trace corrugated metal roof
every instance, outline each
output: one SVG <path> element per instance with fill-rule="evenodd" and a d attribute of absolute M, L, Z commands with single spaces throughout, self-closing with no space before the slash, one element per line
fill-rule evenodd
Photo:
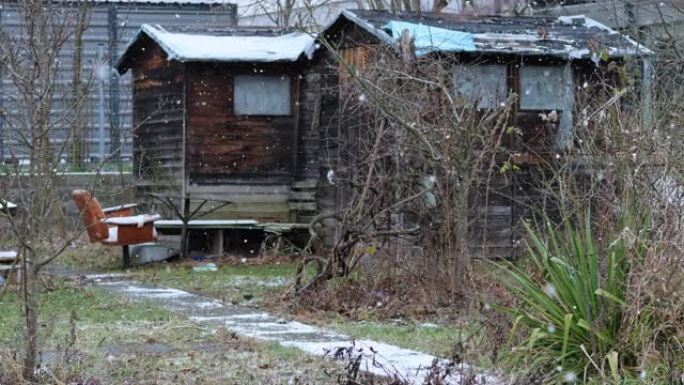
<path fill-rule="evenodd" d="M 407 13 L 395 14 L 384 11 L 354 10 L 345 10 L 325 31 L 323 35 L 343 19 L 356 24 L 386 43 L 396 45 L 402 31 L 408 29 L 413 35 L 418 55 L 434 52 L 465 52 L 504 53 L 526 55 L 554 56 L 566 59 L 595 59 L 606 56 L 613 58 L 627 56 L 651 55 L 652 51 L 624 35 L 598 22 L 583 15 L 554 17 L 506 16 L 480 16 L 433 13 Z"/>

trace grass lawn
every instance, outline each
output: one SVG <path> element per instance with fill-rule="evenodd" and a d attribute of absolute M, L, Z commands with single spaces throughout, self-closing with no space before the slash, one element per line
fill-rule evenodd
<path fill-rule="evenodd" d="M 229 303 L 260 307 L 273 304 L 273 298 L 278 298 L 288 289 L 296 268 L 296 262 L 280 262 L 260 263 L 252 260 L 247 263 L 237 263 L 233 259 L 230 263 L 218 260 L 218 272 L 194 272 L 191 268 L 199 263 L 190 261 L 156 264 L 128 269 L 128 274 L 134 279 L 163 286 L 171 287 L 197 293 Z M 445 357 L 451 357 L 455 346 L 463 346 L 469 351 L 478 344 L 478 323 L 474 321 L 430 324 L 424 321 L 403 320 L 399 322 L 376 319 L 371 313 L 365 322 L 354 322 L 344 318 L 335 313 L 299 314 L 295 316 L 282 313 L 283 309 L 277 310 L 286 318 L 295 318 L 306 323 L 314 323 L 322 327 L 329 328 L 359 339 L 370 339 Z"/>
<path fill-rule="evenodd" d="M 218 263 L 218 271 L 212 272 L 195 272 L 191 269 L 195 263 L 189 262 L 159 264 L 129 269 L 130 276 L 147 282 L 193 292 L 219 299 L 227 303 L 253 305 L 259 305 L 267 296 L 278 295 L 289 285 L 296 268 L 296 264 L 287 262 L 277 262 L 265 264 L 240 264 Z"/>
<path fill-rule="evenodd" d="M 205 329 L 190 322 L 185 318 L 149 304 L 122 300 L 96 288 L 88 288 L 65 280 L 47 280 L 47 289 L 41 299 L 41 348 L 48 366 L 63 379 L 96 379 L 98 384 L 221 384 L 228 383 L 251 384 L 323 383 L 330 382 L 323 370 L 334 371 L 338 366 L 335 362 L 306 355 L 295 349 L 243 338 L 223 329 Z M 21 319 L 15 294 L 8 291 L 0 302 L 0 383 L 12 383 L 11 371 L 17 369 L 11 358 L 12 352 L 20 351 L 22 338 L 20 327 Z M 72 311 L 75 311 L 73 346 L 70 350 L 76 355 L 68 362 L 64 361 L 63 347 L 70 345 Z M 60 383 L 50 379 L 44 383 Z"/>
<path fill-rule="evenodd" d="M 57 262 L 76 269 L 92 272 L 121 270 L 122 266 L 122 247 L 107 246 L 97 243 L 89 243 L 86 235 L 83 235 L 76 247 L 67 249 L 57 260 Z"/>
<path fill-rule="evenodd" d="M 96 288 L 86 288 L 70 281 L 58 279 L 51 279 L 46 281 L 39 301 L 40 311 L 41 336 L 49 342 L 49 346 L 59 344 L 68 334 L 68 327 L 72 312 L 78 325 L 105 324 L 136 322 L 168 322 L 177 321 L 179 317 L 165 310 L 150 306 L 144 303 L 137 303 L 113 297 Z M 0 309 L 4 319 L 0 324 L 0 346 L 14 346 L 23 339 L 16 329 L 16 325 L 20 325 L 21 316 L 16 294 L 8 290 L 0 301 Z"/>

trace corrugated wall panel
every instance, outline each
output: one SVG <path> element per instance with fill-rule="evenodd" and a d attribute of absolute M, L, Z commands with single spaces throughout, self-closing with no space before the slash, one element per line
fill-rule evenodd
<path fill-rule="evenodd" d="M 82 117 L 86 127 L 86 151 L 91 159 L 99 158 L 100 129 L 99 122 L 99 109 L 102 104 L 105 113 L 104 126 L 105 152 L 109 155 L 112 144 L 112 127 L 120 127 L 121 153 L 124 158 L 131 158 L 132 89 L 130 73 L 120 77 L 110 67 L 143 23 L 160 24 L 164 26 L 197 28 L 208 27 L 228 27 L 236 25 L 236 9 L 233 4 L 217 5 L 128 3 L 124 4 L 104 3 L 94 3 L 89 13 L 89 24 L 83 35 L 82 68 L 82 84 L 88 86 L 87 102 L 83 106 Z M 53 132 L 53 142 L 57 144 L 68 136 L 74 119 L 72 89 L 75 45 L 72 37 L 61 50 L 59 68 L 55 76 L 55 96 L 51 112 L 51 118 L 56 128 Z M 1 104 L 7 111 L 6 120 L 0 124 L 0 154 L 6 161 L 11 153 L 22 158 L 22 146 L 17 146 L 16 133 L 12 133 L 11 126 L 20 126 L 21 101 L 17 102 L 17 92 L 6 75 L 2 77 L 0 94 Z M 0 14 L 0 23 L 3 29 L 17 35 L 23 30 L 24 24 L 14 4 L 3 4 Z M 114 51 L 110 51 L 110 34 L 115 34 L 116 38 L 112 39 Z M 101 99 L 99 90 L 100 84 L 103 88 Z M 96 71 L 104 63 L 103 71 Z"/>

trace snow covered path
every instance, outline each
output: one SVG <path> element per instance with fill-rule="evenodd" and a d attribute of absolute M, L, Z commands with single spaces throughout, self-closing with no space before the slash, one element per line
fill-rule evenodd
<path fill-rule="evenodd" d="M 259 340 L 274 341 L 284 346 L 297 348 L 311 355 L 328 356 L 332 358 L 335 354 L 353 346 L 354 353 L 364 353 L 360 369 L 379 375 L 387 375 L 389 371 L 399 374 L 403 379 L 416 384 L 422 384 L 424 378 L 436 358 L 443 366 L 447 361 L 431 355 L 380 342 L 368 340 L 354 340 L 348 336 L 295 321 L 289 321 L 261 311 L 246 307 L 227 305 L 220 301 L 172 288 L 156 287 L 128 279 L 122 275 L 86 275 L 85 279 L 87 283 L 101 288 L 113 294 L 127 297 L 133 300 L 148 301 L 175 312 L 186 314 L 194 322 L 212 329 L 222 326 L 241 335 Z M 489 384 L 502 383 L 495 377 L 482 375 L 479 382 Z M 461 384 L 460 374 L 454 373 L 447 383 L 454 384 Z M 469 368 L 465 363 L 460 369 L 453 372 L 464 372 Z"/>

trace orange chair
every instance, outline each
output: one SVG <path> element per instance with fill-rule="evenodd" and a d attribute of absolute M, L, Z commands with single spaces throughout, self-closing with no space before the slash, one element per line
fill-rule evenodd
<path fill-rule="evenodd" d="M 155 214 L 132 215 L 136 205 L 124 205 L 103 210 L 98 200 L 85 190 L 73 190 L 72 197 L 81 214 L 82 220 L 91 242 L 98 242 L 104 245 L 123 247 L 123 267 L 130 267 L 130 259 L 129 246 L 155 241 L 158 237 L 153 223 L 161 217 Z"/>

